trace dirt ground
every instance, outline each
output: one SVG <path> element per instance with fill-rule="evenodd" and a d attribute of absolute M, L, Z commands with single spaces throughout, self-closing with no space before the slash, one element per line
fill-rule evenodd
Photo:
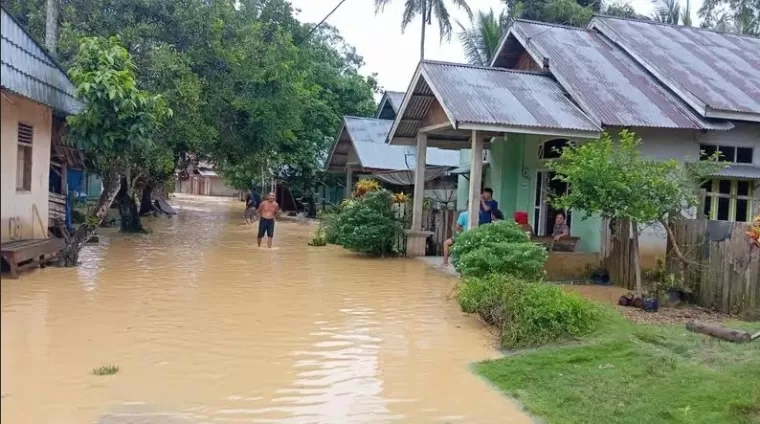
<path fill-rule="evenodd" d="M 618 306 L 617 301 L 619 297 L 626 294 L 628 290 L 620 287 L 599 285 L 578 284 L 580 285 L 562 285 L 565 290 L 579 294 L 590 300 L 616 307 L 630 320 L 635 322 L 655 324 L 682 324 L 692 320 L 704 322 L 719 322 L 730 318 L 729 316 L 711 311 L 704 308 L 693 306 L 666 307 L 662 305 L 657 312 L 646 312 L 641 309 L 629 307 Z"/>

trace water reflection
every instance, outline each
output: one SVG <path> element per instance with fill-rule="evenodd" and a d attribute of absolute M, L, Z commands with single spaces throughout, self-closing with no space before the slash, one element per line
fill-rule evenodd
<path fill-rule="evenodd" d="M 96 423 L 159 422 L 163 423 L 240 422 L 283 423 L 371 423 L 402 422 L 529 423 L 516 407 L 468 371 L 469 362 L 497 356 L 492 336 L 473 319 L 463 316 L 447 297 L 453 282 L 413 260 L 378 260 L 355 257 L 335 247 L 310 248 L 306 245 L 313 228 L 300 224 L 278 222 L 274 251 L 256 249 L 254 227 L 242 226 L 240 204 L 194 200 L 179 202 L 180 215 L 146 220 L 150 233 L 142 236 L 102 235 L 100 244 L 88 246 L 78 269 L 47 269 L 26 274 L 19 280 L 2 280 L 2 423 Z M 91 368 L 108 363 L 118 364 L 120 371 L 112 377 L 93 377 Z"/>

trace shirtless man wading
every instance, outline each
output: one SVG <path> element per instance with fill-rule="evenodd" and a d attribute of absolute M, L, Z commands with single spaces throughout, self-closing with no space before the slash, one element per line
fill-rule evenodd
<path fill-rule="evenodd" d="M 258 208 L 259 218 L 260 216 L 257 243 L 260 248 L 261 247 L 261 243 L 265 233 L 267 237 L 267 248 L 271 248 L 273 239 L 276 212 L 278 212 L 279 206 L 276 202 L 274 193 L 271 191 L 261 203 Z"/>

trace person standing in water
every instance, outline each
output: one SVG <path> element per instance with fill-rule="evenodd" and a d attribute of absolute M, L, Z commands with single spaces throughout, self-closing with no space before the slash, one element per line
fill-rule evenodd
<path fill-rule="evenodd" d="M 271 248 L 272 244 L 275 224 L 275 218 L 279 208 L 279 206 L 275 200 L 275 194 L 271 191 L 260 204 L 258 208 L 259 220 L 259 225 L 257 241 L 257 245 L 261 248 L 261 242 L 265 234 L 267 237 L 267 248 Z"/>

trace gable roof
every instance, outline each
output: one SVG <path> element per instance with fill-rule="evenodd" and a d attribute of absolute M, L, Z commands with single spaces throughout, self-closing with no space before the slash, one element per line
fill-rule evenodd
<path fill-rule="evenodd" d="M 389 107 L 392 114 L 391 119 L 395 118 L 396 114 L 397 114 L 403 100 L 405 92 L 385 91 L 378 105 L 378 106 L 375 118 L 382 119 L 382 116 L 385 109 Z"/>
<path fill-rule="evenodd" d="M 401 170 L 414 169 L 415 165 L 416 148 L 409 146 L 398 146 L 386 144 L 385 141 L 393 121 L 380 119 L 345 116 L 343 122 L 329 154 L 325 161 L 325 169 L 329 168 L 329 165 L 333 160 L 337 146 L 345 133 L 355 152 L 360 165 L 364 168 L 380 170 Z M 456 167 L 459 162 L 459 151 L 438 149 L 429 147 L 426 152 L 426 161 L 428 166 L 443 167 Z"/>
<path fill-rule="evenodd" d="M 525 50 L 536 63 L 542 64 L 548 59 L 550 72 L 578 104 L 599 124 L 609 126 L 624 126 L 684 129 L 729 129 L 733 126 L 729 123 L 705 119 L 693 112 L 676 97 L 652 79 L 642 67 L 596 32 L 591 30 L 516 19 L 500 42 L 499 53 L 494 58 L 492 66 L 508 66 L 513 50 Z"/>
<path fill-rule="evenodd" d="M 657 80 L 671 90 L 698 113 L 705 117 L 741 120 L 760 122 L 760 37 L 722 33 L 698 28 L 660 24 L 649 22 L 607 17 L 595 17 L 588 27 L 603 34 L 650 72 Z"/>
<path fill-rule="evenodd" d="M 65 73 L 50 55 L 35 41 L 31 35 L 2 8 L 0 19 L 1 36 L 0 47 L 1 58 L 0 63 L 0 83 L 2 87 L 36 102 L 44 104 L 58 111 L 69 114 L 77 113 L 83 105 L 76 98 L 74 86 Z"/>
<path fill-rule="evenodd" d="M 601 129 L 574 104 L 567 97 L 559 85 L 548 74 L 510 70 L 444 62 L 421 61 L 410 86 L 410 94 L 406 97 L 389 136 L 391 144 L 394 137 L 414 137 L 423 124 L 422 120 L 434 97 L 440 105 L 454 130 L 474 130 L 544 134 L 575 137 L 597 137 Z"/>

